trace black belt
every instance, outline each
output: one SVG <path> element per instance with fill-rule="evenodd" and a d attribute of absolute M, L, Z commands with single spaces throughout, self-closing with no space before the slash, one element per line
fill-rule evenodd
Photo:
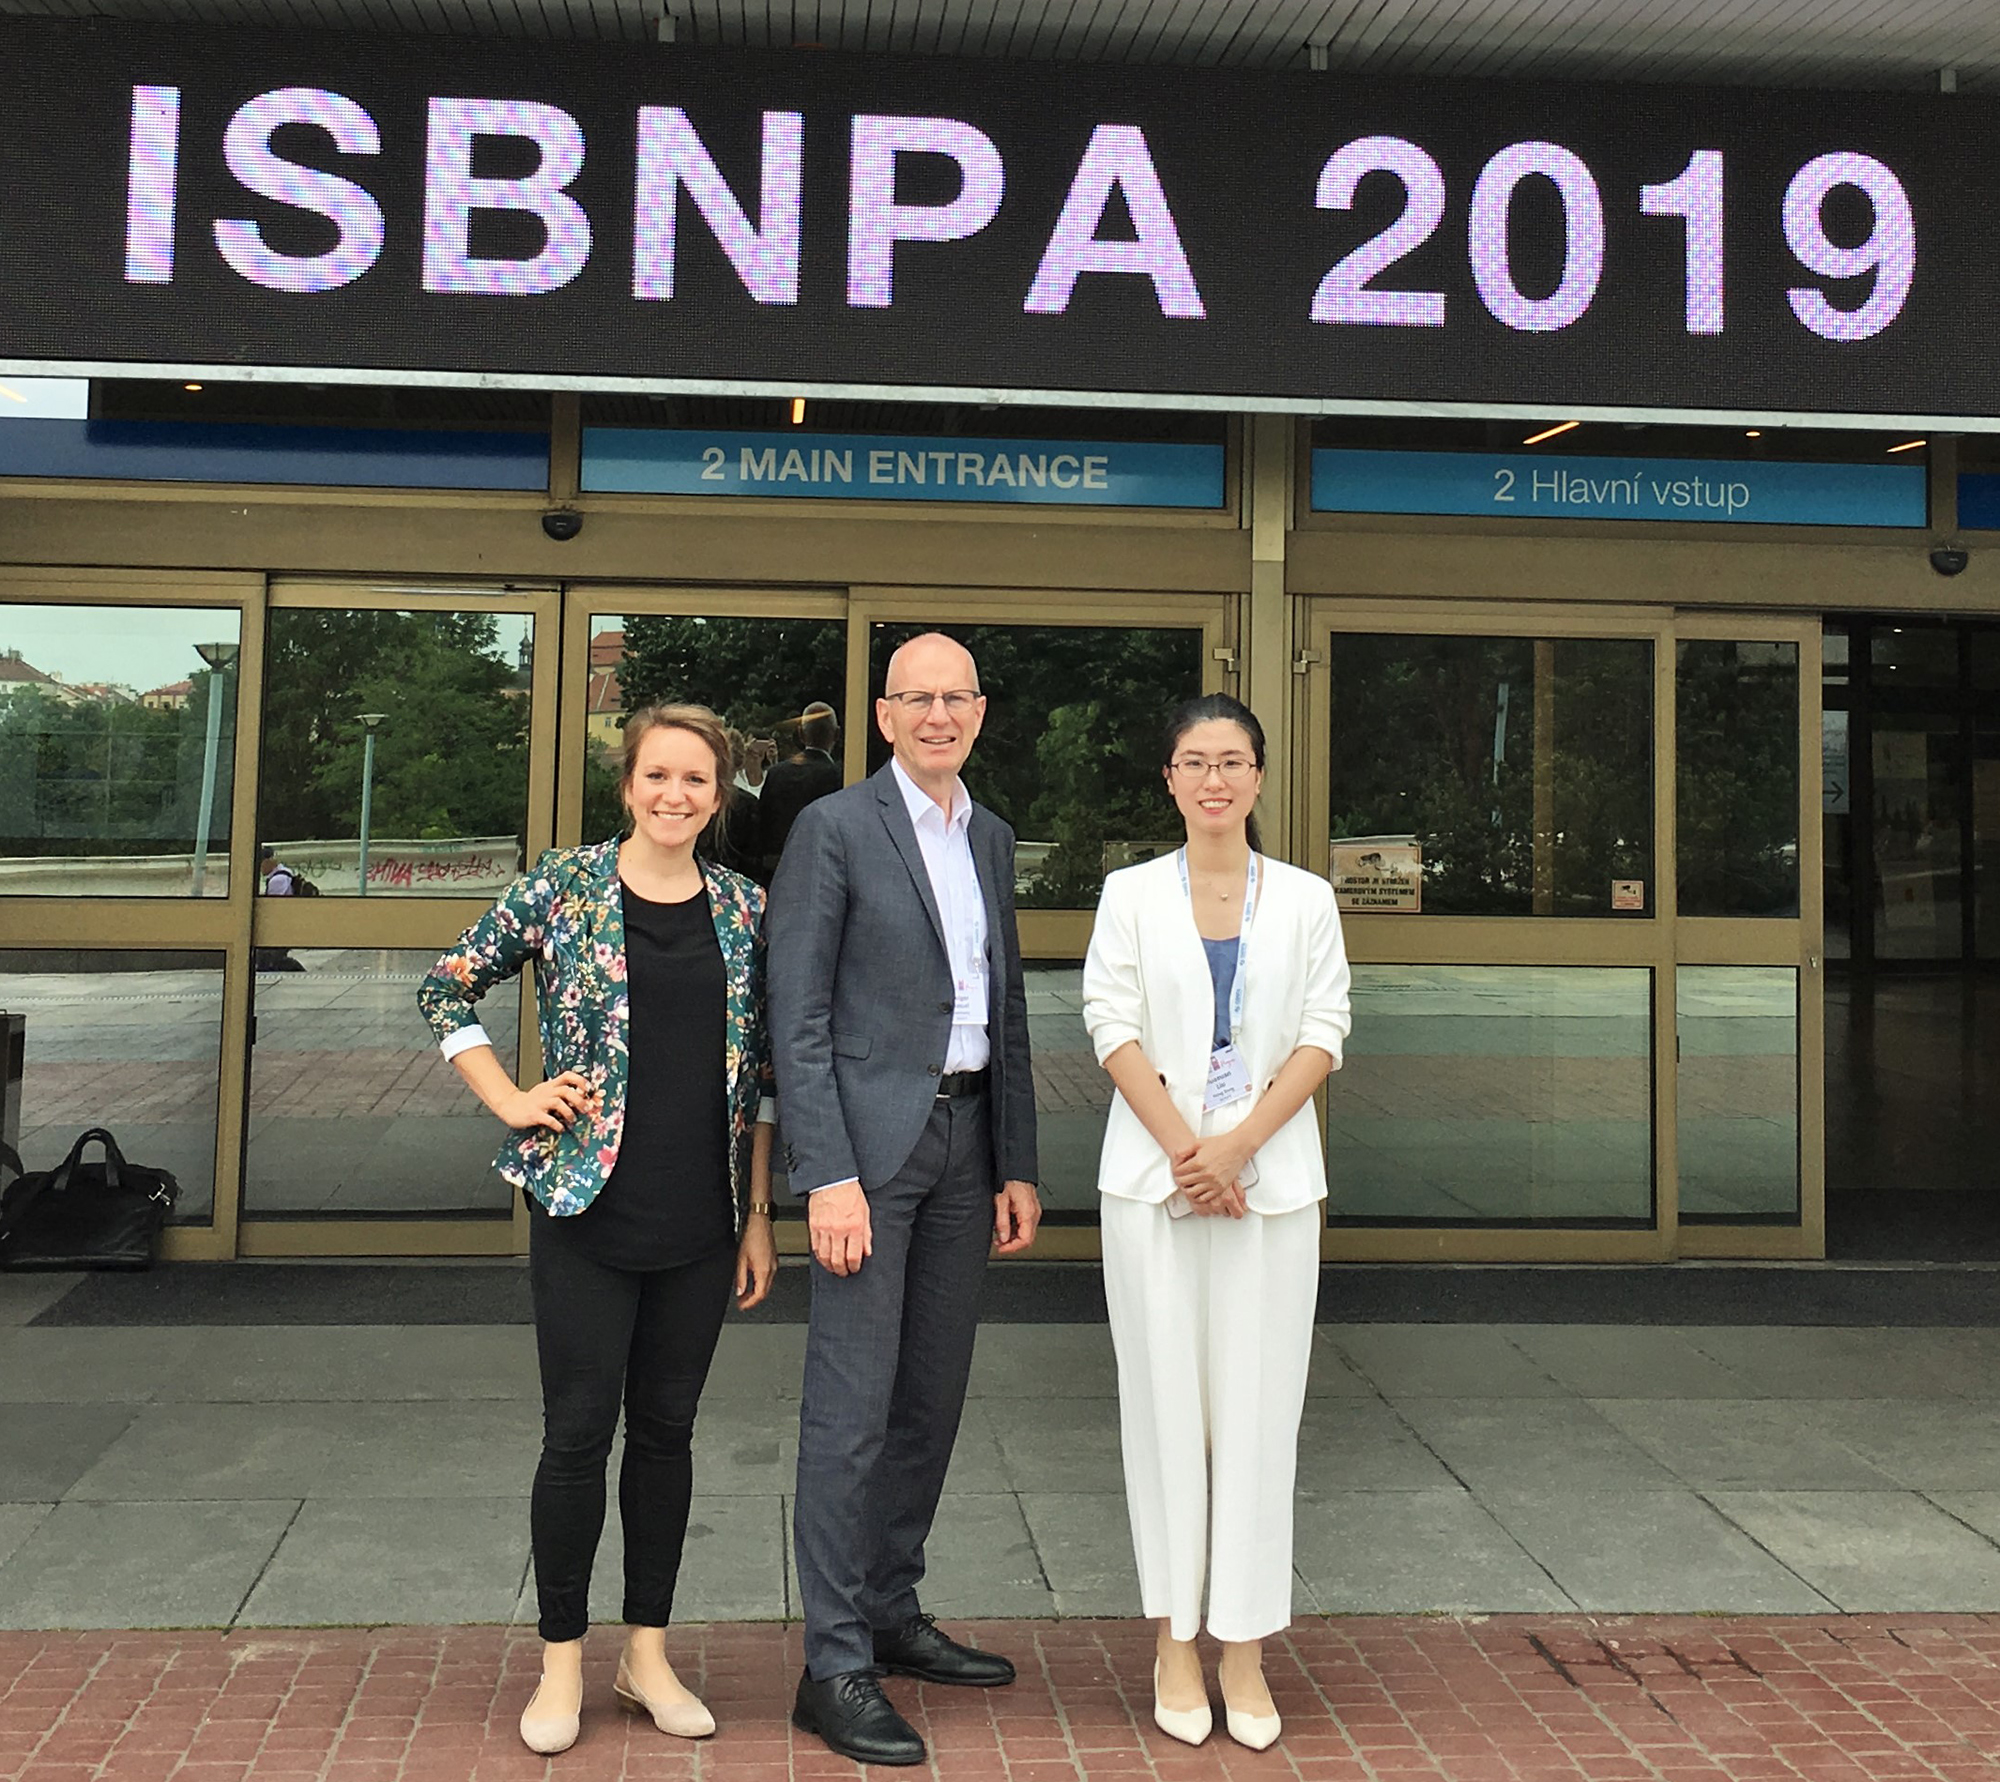
<path fill-rule="evenodd" d="M 986 1067 L 981 1069 L 946 1073 L 938 1078 L 937 1099 L 959 1098 L 984 1093 L 988 1087 L 990 1072 Z"/>

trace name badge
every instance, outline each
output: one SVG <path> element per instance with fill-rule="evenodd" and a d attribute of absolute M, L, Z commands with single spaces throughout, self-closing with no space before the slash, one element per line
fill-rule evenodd
<path fill-rule="evenodd" d="M 1249 1096 L 1253 1088 L 1247 1064 L 1232 1041 L 1212 1050 L 1207 1077 L 1204 1111 L 1212 1111 L 1232 1104 Z"/>
<path fill-rule="evenodd" d="M 953 1021 L 955 1025 L 984 1025 L 988 1018 L 986 984 L 983 972 L 973 971 L 956 976 L 954 983 Z"/>

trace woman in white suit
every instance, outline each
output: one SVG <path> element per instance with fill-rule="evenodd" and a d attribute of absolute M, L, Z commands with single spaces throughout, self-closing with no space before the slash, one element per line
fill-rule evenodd
<path fill-rule="evenodd" d="M 1118 1367 L 1124 1471 L 1145 1615 L 1159 1620 L 1154 1718 L 1169 1735 L 1200 1744 L 1213 1723 L 1196 1643 L 1206 1577 L 1209 1632 L 1222 1643 L 1219 1677 L 1230 1735 L 1257 1750 L 1275 1741 L 1281 1725 L 1262 1673 L 1262 1641 L 1291 1622 L 1293 1484 L 1315 1309 L 1326 1170 L 1311 1096 L 1340 1059 L 1350 1022 L 1348 966 L 1334 896 L 1326 879 L 1258 854 L 1252 812 L 1262 786 L 1266 740 L 1254 713 L 1227 695 L 1191 700 L 1168 721 L 1162 771 L 1187 828 L 1185 848 L 1107 878 L 1084 972 L 1084 1013 L 1098 1057 L 1116 1086 L 1100 1161 L 1103 1267 Z"/>

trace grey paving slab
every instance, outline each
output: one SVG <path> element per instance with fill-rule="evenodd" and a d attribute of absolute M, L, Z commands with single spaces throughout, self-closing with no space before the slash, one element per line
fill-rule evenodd
<path fill-rule="evenodd" d="M 444 1625 L 507 1621 L 519 1597 L 528 1544 L 527 1502 L 524 1498 L 467 1497 L 448 1499 L 326 1499 L 306 1501 L 240 1611 L 239 1622 L 249 1626 L 375 1625 Z"/>
<path fill-rule="evenodd" d="M 459 1404 L 350 1403 L 154 1405 L 140 1408 L 128 1428 L 74 1486 L 71 1494 L 82 1499 L 137 1501 L 327 1497 L 458 1497 L 527 1492 L 540 1444 L 539 1408 L 520 1401 L 490 1401 Z"/>
<path fill-rule="evenodd" d="M 977 1494 L 945 1492 L 926 1550 L 927 1573 L 920 1587 L 922 1604 L 928 1612 L 947 1617 L 1048 1617 L 1056 1612 L 1054 1597 L 1018 1498 L 1013 1493 Z"/>
<path fill-rule="evenodd" d="M 128 1429 L 138 1412 L 137 1407 L 117 1404 L 17 1404 L 0 1407 L 0 1502 L 48 1503 L 60 1499 Z"/>
<path fill-rule="evenodd" d="M 1316 1610 L 1330 1614 L 1480 1613 L 1562 1611 L 1574 1606 L 1546 1572 L 1468 1491 L 1454 1485 L 1413 1491 L 1302 1491 L 1295 1512 L 1295 1565 Z"/>
<path fill-rule="evenodd" d="M 300 1507 L 295 1500 L 221 1503 L 66 1503 L 58 1505 L 0 1570 L 0 1626 L 17 1629 L 221 1626 L 230 1623 Z"/>
<path fill-rule="evenodd" d="M 673 1612 L 675 1622 L 782 1619 L 787 1612 L 785 1548 L 789 1545 L 789 1521 L 784 1500 L 774 1496 L 703 1497 L 693 1498 Z M 624 1533 L 617 1503 L 614 1470 L 607 1514 L 592 1572 L 588 1611 L 594 1624 L 612 1629 L 623 1625 Z M 511 1618 L 526 1625 L 538 1619 L 533 1565 L 528 1566 Z M 528 1507 L 522 1502 L 517 1512 L 525 1552 Z"/>
<path fill-rule="evenodd" d="M 1860 1490 L 1895 1489 L 1898 1481 L 1869 1464 L 1831 1433 L 1812 1405 L 1765 1399 L 1627 1399 L 1592 1399 L 1596 1411 L 1689 1486 L 1699 1489 Z"/>
<path fill-rule="evenodd" d="M 1633 1489 L 1573 1490 L 1559 1487 L 1530 1493 L 1492 1493 L 1484 1505 L 1582 1609 L 1595 1612 L 1732 1613 L 1787 1614 L 1825 1611 L 1830 1602 L 1693 1492 Z"/>
<path fill-rule="evenodd" d="M 191 1350 L 155 1396 L 161 1401 L 218 1403 L 504 1399 L 539 1400 L 533 1329 L 525 1325 L 447 1326 L 301 1326 L 204 1329 L 187 1334 Z"/>
<path fill-rule="evenodd" d="M 1824 1399 L 1950 1398 L 1958 1395 L 1955 1373 L 1936 1344 L 1924 1332 L 1886 1329 L 1767 1326 L 1763 1327 L 1688 1327 L 1683 1334 L 1698 1350 L 1748 1380 L 1747 1396 Z"/>
<path fill-rule="evenodd" d="M 1308 1399 L 1299 1434 L 1298 1478 L 1318 1490 L 1419 1490 L 1451 1487 L 1458 1483 L 1443 1462 L 1422 1442 L 1392 1406 L 1373 1396 L 1366 1399 Z"/>
<path fill-rule="evenodd" d="M 1504 1333 L 1529 1360 L 1563 1385 L 1587 1398 L 1742 1398 L 1750 1395 L 1747 1379 L 1702 1352 L 1683 1332 L 1663 1327 L 1508 1326 Z"/>
<path fill-rule="evenodd" d="M 726 1323 L 704 1391 L 704 1400 L 720 1397 L 791 1401 L 795 1408 L 800 1391 L 806 1333 L 804 1324 L 752 1324 L 733 1319 Z"/>
<path fill-rule="evenodd" d="M 1307 1391 L 1308 1399 L 1333 1397 L 1362 1398 L 1379 1396 L 1375 1385 L 1350 1365 L 1325 1328 L 1315 1330 Z"/>
<path fill-rule="evenodd" d="M 2000 1609 L 2000 1549 L 1931 1502 L 1913 1493 L 1766 1492 L 1708 1494 L 1722 1513 L 1844 1611 L 1992 1612 Z"/>
<path fill-rule="evenodd" d="M 1897 1333 L 1909 1351 L 1922 1359 L 1925 1367 L 1944 1379 L 1958 1395 L 1983 1402 L 2000 1397 L 2000 1328 L 1938 1328 Z"/>
<path fill-rule="evenodd" d="M 990 1399 L 983 1402 L 1004 1462 L 1007 1488 L 1026 1493 L 1058 1484 L 1067 1491 L 1121 1493 L 1124 1489 L 1116 1399 L 1050 1399 L 1038 1400 Z"/>
<path fill-rule="evenodd" d="M 705 1396 L 698 1411 L 694 1433 L 695 1492 L 700 1495 L 770 1497 L 791 1489 L 796 1473 L 797 1437 L 797 1402 Z"/>
<path fill-rule="evenodd" d="M 186 1368 L 188 1357 L 197 1340 L 195 1332 L 146 1328 L 17 1328 L 0 1336 L 0 1403 L 144 1403 L 171 1387 Z"/>
<path fill-rule="evenodd" d="M 1892 1401 L 1834 1401 L 1800 1404 L 1796 1408 L 1828 1436 L 1849 1448 L 1895 1483 L 1917 1491 L 1983 1490 L 2000 1480 L 2000 1421 L 1987 1410 L 1955 1399 L 1912 1399 Z"/>
<path fill-rule="evenodd" d="M 1573 1397 L 1560 1400 L 1506 1399 L 1410 1399 L 1399 1401 L 1398 1409 L 1428 1447 L 1473 1491 L 1482 1496 L 1501 1490 L 1531 1491 L 1545 1488 L 1674 1488 L 1678 1481 L 1640 1447 L 1615 1429 L 1588 1403 Z"/>
<path fill-rule="evenodd" d="M 1124 1496 L 1092 1492 L 1023 1491 L 1019 1500 L 1053 1597 L 1056 1614 L 1066 1617 L 1135 1617 L 1142 1611 Z"/>
<path fill-rule="evenodd" d="M 1947 1513 L 1964 1522 L 1989 1540 L 2000 1543 L 2000 1489 L 1949 1492 L 1941 1491 L 1924 1494 Z"/>
<path fill-rule="evenodd" d="M 1567 1396 L 1569 1391 L 1491 1325 L 1338 1325 L 1325 1328 L 1324 1334 L 1364 1378 L 1388 1397 L 1490 1398 Z"/>
<path fill-rule="evenodd" d="M 986 1324 L 980 1328 L 969 1391 L 975 1396 L 1043 1399 L 1052 1396 L 1098 1398 L 1113 1397 L 1117 1391 L 1116 1359 L 1107 1325 L 1070 1325 Z"/>
<path fill-rule="evenodd" d="M 945 1484 L 945 1491 L 977 1494 L 1005 1492 L 1013 1488 L 989 1407 L 990 1400 L 969 1399 L 965 1405 Z"/>
<path fill-rule="evenodd" d="M 59 1300 L 86 1277 L 79 1273 L 23 1273 L 0 1274 L 0 1329 L 24 1326 Z"/>
<path fill-rule="evenodd" d="M 53 1508 L 52 1504 L 0 1504 L 0 1566 L 28 1539 Z"/>

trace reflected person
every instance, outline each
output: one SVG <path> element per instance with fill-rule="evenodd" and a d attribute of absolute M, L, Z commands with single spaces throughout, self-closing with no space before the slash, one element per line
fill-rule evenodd
<path fill-rule="evenodd" d="M 986 711 L 972 657 L 956 640 L 930 633 L 907 642 L 891 658 L 875 718 L 893 756 L 872 778 L 808 805 L 798 818 L 771 893 L 771 1015 L 791 1186 L 806 1195 L 813 1260 L 793 1527 L 806 1653 L 792 1720 L 846 1758 L 885 1764 L 921 1764 L 926 1744 L 880 1689 L 883 1672 L 981 1688 L 1014 1681 L 1009 1660 L 953 1641 L 920 1608 L 927 1542 L 963 1408 L 989 1248 L 1012 1254 L 1031 1244 L 1040 1216 L 1025 987 L 1015 920 L 1013 831 L 970 797 L 960 776 Z"/>
<path fill-rule="evenodd" d="M 713 1733 L 714 1717 L 677 1678 L 664 1647 L 691 1506 L 691 1429 L 731 1292 L 745 1310 L 766 1297 L 776 1266 L 769 1187 L 770 1105 L 764 1004 L 763 891 L 697 852 L 727 804 L 732 766 L 724 727 L 705 707 L 667 705 L 635 711 L 625 726 L 621 794 L 631 826 L 624 839 L 545 853 L 437 963 L 418 993 L 446 1055 L 486 1106 L 514 1130 L 495 1167 L 531 1197 L 530 1274 L 544 1405 L 544 1442 L 532 1492 L 531 1534 L 544 1660 L 540 1684 L 520 1720 L 522 1740 L 540 1754 L 564 1750 L 578 1737 L 589 1582 L 605 1512 L 605 1468 L 623 1402 L 626 1438 L 619 1484 L 628 1632 L 614 1687 L 621 1704 L 683 1738 Z M 548 1080 L 518 1088 L 477 1022 L 477 1000 L 533 962 Z"/>
<path fill-rule="evenodd" d="M 765 773 L 758 802 L 759 845 L 766 882 L 774 875 L 798 815 L 807 805 L 842 788 L 843 772 L 836 754 L 842 733 L 834 707 L 817 699 L 806 706 L 799 720 L 800 749 L 787 759 L 773 763 Z"/>
<path fill-rule="evenodd" d="M 1325 1167 L 1312 1096 L 1340 1059 L 1350 1023 L 1349 972 L 1334 895 L 1326 879 L 1258 853 L 1252 813 L 1263 783 L 1265 733 L 1249 708 L 1223 694 L 1184 703 L 1167 723 L 1161 770 L 1186 829 L 1183 848 L 1107 877 L 1084 969 L 1084 1017 L 1098 1058 L 1117 1087 L 1100 1154 L 1103 1275 L 1117 1361 L 1123 1464 L 1144 1615 L 1158 1620 L 1154 1720 L 1170 1736 L 1199 1745 L 1213 1721 L 1196 1644 L 1206 1578 L 1208 1631 L 1222 1644 L 1219 1678 L 1231 1737 L 1256 1750 L 1272 1744 L 1282 1728 L 1262 1672 L 1262 1642 L 1291 1622 L 1293 1487 L 1317 1295 Z"/>

